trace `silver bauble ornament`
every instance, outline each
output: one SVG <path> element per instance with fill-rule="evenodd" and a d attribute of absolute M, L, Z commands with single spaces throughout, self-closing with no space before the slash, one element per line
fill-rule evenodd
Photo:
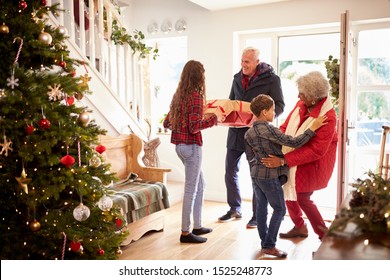
<path fill-rule="evenodd" d="M 89 163 L 89 165 L 96 168 L 100 166 L 101 164 L 101 160 L 99 156 L 95 154 L 92 154 L 94 155 L 90 158 Z"/>
<path fill-rule="evenodd" d="M 78 221 L 84 221 L 89 218 L 90 214 L 90 209 L 86 206 L 82 204 L 84 203 L 80 203 L 79 206 L 78 206 L 74 209 L 73 214 L 74 218 Z"/>
<path fill-rule="evenodd" d="M 39 40 L 46 45 L 50 45 L 52 42 L 52 36 L 48 33 L 43 31 L 43 33 L 42 31 L 38 37 Z"/>
<path fill-rule="evenodd" d="M 104 195 L 99 199 L 98 203 L 98 207 L 103 211 L 106 211 L 111 209 L 113 205 L 113 200 L 109 197 L 105 195 Z"/>

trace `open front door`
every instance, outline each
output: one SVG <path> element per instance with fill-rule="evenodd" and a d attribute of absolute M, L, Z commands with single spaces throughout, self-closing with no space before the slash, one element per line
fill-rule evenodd
<path fill-rule="evenodd" d="M 347 166 L 349 149 L 348 148 L 348 131 L 349 127 L 348 122 L 348 96 L 351 96 L 351 90 L 350 83 L 352 75 L 351 73 L 352 53 L 353 40 L 352 33 L 350 30 L 349 15 L 349 11 L 341 14 L 340 35 L 340 65 L 339 88 L 339 109 L 338 132 L 338 168 L 337 191 L 337 210 L 338 210 L 347 193 L 348 187 L 348 173 Z"/>

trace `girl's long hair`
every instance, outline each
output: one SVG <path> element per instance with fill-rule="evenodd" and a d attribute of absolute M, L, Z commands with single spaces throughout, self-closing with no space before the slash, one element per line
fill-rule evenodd
<path fill-rule="evenodd" d="M 200 62 L 193 60 L 189 60 L 185 65 L 181 74 L 180 80 L 177 88 L 170 105 L 169 119 L 173 130 L 177 129 L 179 127 L 185 127 L 187 122 L 187 114 L 188 108 L 192 102 L 192 94 L 197 91 L 205 101 L 206 97 L 205 88 L 205 78 L 204 73 L 205 71 L 203 66 Z"/>

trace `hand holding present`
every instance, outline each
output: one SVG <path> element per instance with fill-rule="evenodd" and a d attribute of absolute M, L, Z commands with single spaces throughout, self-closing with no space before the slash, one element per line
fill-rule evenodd
<path fill-rule="evenodd" d="M 213 113 L 217 116 L 218 122 L 218 123 L 222 123 L 225 119 L 226 117 L 225 113 L 220 110 L 218 110 Z"/>
<path fill-rule="evenodd" d="M 218 119 L 220 125 L 232 127 L 250 127 L 255 119 L 250 109 L 250 102 L 246 102 L 238 100 L 220 99 L 215 100 L 210 100 L 206 101 L 205 109 L 203 114 L 213 113 L 217 115 L 222 113 L 223 117 L 222 119 Z"/>

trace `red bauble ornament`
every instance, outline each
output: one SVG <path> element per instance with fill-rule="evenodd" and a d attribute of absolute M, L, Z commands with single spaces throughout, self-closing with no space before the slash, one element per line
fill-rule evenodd
<path fill-rule="evenodd" d="M 29 135 L 33 134 L 33 133 L 35 130 L 34 126 L 32 125 L 27 125 L 26 129 L 26 133 Z"/>
<path fill-rule="evenodd" d="M 45 118 L 42 118 L 42 119 L 38 121 L 38 124 L 40 128 L 44 129 L 48 129 L 52 126 L 51 125 L 50 121 Z"/>
<path fill-rule="evenodd" d="M 103 256 L 105 252 L 104 251 L 102 248 L 100 248 L 97 250 L 97 253 L 99 256 Z"/>
<path fill-rule="evenodd" d="M 41 0 L 40 3 L 41 6 L 46 6 L 47 5 L 47 1 L 45 0 Z"/>
<path fill-rule="evenodd" d="M 63 157 L 62 157 L 60 161 L 61 163 L 67 167 L 68 167 L 72 166 L 75 162 L 75 161 L 74 157 L 70 156 L 71 155 L 67 155 Z"/>
<path fill-rule="evenodd" d="M 102 145 L 99 145 L 95 147 L 95 150 L 99 153 L 101 154 L 106 151 L 106 147 Z"/>
<path fill-rule="evenodd" d="M 66 62 L 64 61 L 60 61 L 59 64 L 59 66 L 63 67 L 61 68 L 66 68 Z"/>
<path fill-rule="evenodd" d="M 79 251 L 81 247 L 81 243 L 79 242 L 72 241 L 71 240 L 70 245 L 72 251 L 77 252 Z"/>
<path fill-rule="evenodd" d="M 27 8 L 27 3 L 26 2 L 22 0 L 23 1 L 19 1 L 19 9 L 23 10 Z"/>
<path fill-rule="evenodd" d="M 66 101 L 69 106 L 70 106 L 74 103 L 75 99 L 74 96 L 70 96 L 72 97 L 67 97 Z"/>
<path fill-rule="evenodd" d="M 123 222 L 122 220 L 117 218 L 116 220 L 115 218 L 115 222 L 117 226 L 117 227 L 121 227 Z"/>

